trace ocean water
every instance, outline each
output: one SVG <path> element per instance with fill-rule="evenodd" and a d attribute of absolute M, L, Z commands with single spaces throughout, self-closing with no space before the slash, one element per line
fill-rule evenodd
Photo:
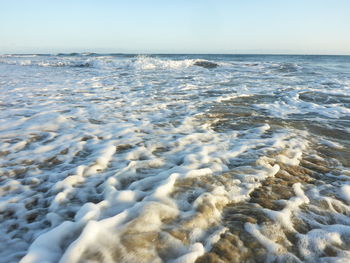
<path fill-rule="evenodd" d="M 350 262 L 350 56 L 270 56 L 240 55 L 155 55 L 143 56 L 116 54 L 85 54 L 29 55 L 0 55 L 0 262 L 107 262 L 170 262 L 174 263 L 197 262 Z"/>

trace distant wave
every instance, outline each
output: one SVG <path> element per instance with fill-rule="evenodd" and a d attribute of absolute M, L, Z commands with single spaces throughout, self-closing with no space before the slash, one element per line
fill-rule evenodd
<path fill-rule="evenodd" d="M 14 65 L 23 66 L 30 66 L 49 67 L 78 67 L 80 68 L 91 67 L 94 65 L 88 61 L 84 62 L 78 62 L 70 61 L 72 62 L 64 61 L 38 61 L 26 59 L 27 60 L 17 60 L 19 61 L 11 60 L 0 60 L 0 64 Z"/>
<path fill-rule="evenodd" d="M 197 58 L 188 58 L 185 56 L 178 57 L 174 59 L 170 56 L 156 55 L 136 55 L 114 54 L 103 55 L 95 53 L 57 53 L 59 54 L 46 56 L 33 54 L 34 55 L 20 55 L 16 54 L 10 55 L 0 55 L 0 64 L 24 66 L 55 67 L 91 68 L 104 69 L 118 69 L 123 68 L 127 69 L 134 68 L 137 70 L 180 70 L 189 68 L 198 69 L 214 70 L 217 68 L 227 68 L 235 70 L 237 68 L 244 68 L 255 71 L 255 70 L 268 72 L 271 71 L 283 73 L 293 73 L 298 71 L 302 68 L 296 63 L 275 63 L 266 61 L 262 62 L 256 61 L 231 61 L 229 62 L 217 60 L 212 60 L 199 57 Z"/>
<path fill-rule="evenodd" d="M 101 54 L 90 52 L 78 53 L 74 52 L 72 53 L 58 53 L 57 56 L 67 56 L 71 57 L 78 56 L 90 57 L 101 56 Z"/>
<path fill-rule="evenodd" d="M 280 72 L 285 73 L 293 73 L 298 71 L 302 68 L 300 66 L 295 63 L 282 63 L 280 64 L 275 64 L 271 66 L 271 68 Z"/>
<path fill-rule="evenodd" d="M 84 59 L 80 57 L 89 56 L 87 57 L 98 56 L 94 53 L 89 53 L 85 55 L 80 53 L 73 53 L 67 54 L 61 53 L 54 57 L 49 57 L 45 60 L 37 59 L 35 55 L 11 56 L 4 57 L 0 60 L 0 64 L 24 66 L 54 67 L 64 67 L 87 68 L 91 67 L 96 68 L 110 68 L 133 67 L 140 70 L 170 69 L 185 69 L 193 66 L 208 69 L 213 69 L 225 64 L 217 62 L 202 59 L 181 59 L 183 60 L 165 59 L 156 57 L 141 55 L 136 57 L 132 57 L 128 60 L 124 61 L 107 56 Z"/>

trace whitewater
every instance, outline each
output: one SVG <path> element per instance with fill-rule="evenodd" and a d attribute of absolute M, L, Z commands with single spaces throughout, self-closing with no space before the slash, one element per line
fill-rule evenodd
<path fill-rule="evenodd" d="M 42 263 L 109 262 L 145 263 L 236 262 L 309 262 L 350 263 L 350 56 L 214 55 L 142 55 L 74 53 L 56 54 L 0 55 L 0 262 Z"/>

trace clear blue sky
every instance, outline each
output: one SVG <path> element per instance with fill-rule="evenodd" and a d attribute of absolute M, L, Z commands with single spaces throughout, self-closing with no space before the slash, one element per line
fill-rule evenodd
<path fill-rule="evenodd" d="M 350 0 L 123 0 L 0 0 L 0 53 L 13 53 L 98 52 L 165 53 L 281 53 L 326 54 L 350 54 Z"/>

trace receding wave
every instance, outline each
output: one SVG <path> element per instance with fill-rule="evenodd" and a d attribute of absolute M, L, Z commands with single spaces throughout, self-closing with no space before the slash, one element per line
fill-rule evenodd
<path fill-rule="evenodd" d="M 55 262 L 67 263 L 90 262 L 168 262 L 172 263 L 239 262 L 350 262 L 350 256 L 350 129 L 350 63 L 347 58 L 277 56 L 143 55 L 60 54 L 43 56 L 23 55 L 0 56 L 0 261 L 28 263 Z"/>

